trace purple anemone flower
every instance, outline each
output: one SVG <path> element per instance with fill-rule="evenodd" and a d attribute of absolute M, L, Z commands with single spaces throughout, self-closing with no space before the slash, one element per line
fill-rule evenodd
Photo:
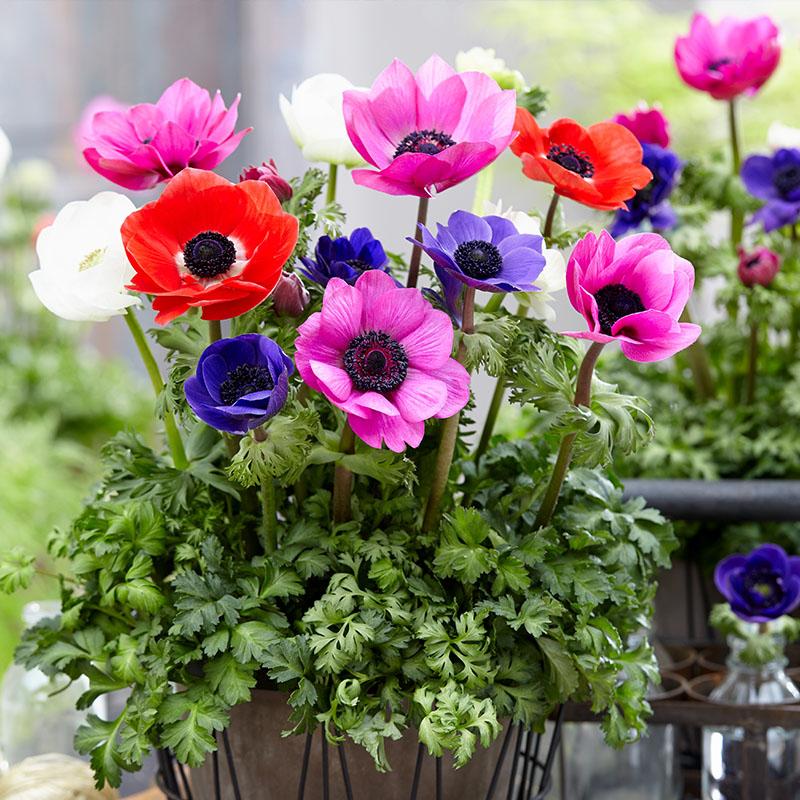
<path fill-rule="evenodd" d="M 790 612 L 800 604 L 800 557 L 787 555 L 780 546 L 769 543 L 758 547 L 747 555 L 735 554 L 722 559 L 715 568 L 714 579 L 716 586 L 729 603 L 733 612 L 742 619 L 749 622 L 764 623 Z"/>
<path fill-rule="evenodd" d="M 315 259 L 300 257 L 304 267 L 298 267 L 298 271 L 311 280 L 325 287 L 330 279 L 336 277 L 341 279 L 351 286 L 364 271 L 377 270 L 390 274 L 389 260 L 380 241 L 375 239 L 368 228 L 357 228 L 348 236 L 344 236 L 333 240 L 327 235 L 321 237 L 315 249 Z"/>
<path fill-rule="evenodd" d="M 453 308 L 453 303 L 461 290 L 460 284 L 491 292 L 539 291 L 533 283 L 547 263 L 542 251 L 543 243 L 542 235 L 520 234 L 510 220 L 499 216 L 481 217 L 465 211 L 457 211 L 450 215 L 447 226 L 437 223 L 438 232 L 435 237 L 420 223 L 423 241 L 409 240 L 423 249 L 434 260 L 437 274 L 442 282 L 448 308 Z"/>
<path fill-rule="evenodd" d="M 222 339 L 211 344 L 200 357 L 196 374 L 185 381 L 184 390 L 189 405 L 199 418 L 215 429 L 235 434 L 244 434 L 266 422 L 283 408 L 288 394 L 288 380 L 294 369 L 293 362 L 274 341 L 260 334 L 246 334 L 230 339 Z"/>
<path fill-rule="evenodd" d="M 748 192 L 756 198 L 766 200 L 766 204 L 756 212 L 750 223 L 762 222 L 765 233 L 796 222 L 800 211 L 800 149 L 778 149 L 772 156 L 754 155 L 746 159 L 741 170 L 741 176 Z"/>

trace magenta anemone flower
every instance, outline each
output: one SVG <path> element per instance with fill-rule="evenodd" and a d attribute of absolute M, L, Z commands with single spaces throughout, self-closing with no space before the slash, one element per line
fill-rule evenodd
<path fill-rule="evenodd" d="M 676 66 L 684 82 L 691 87 L 708 93 L 717 100 L 730 100 L 741 94 L 754 95 L 777 68 L 781 51 L 777 28 L 769 17 L 761 16 L 745 21 L 728 15 L 715 25 L 701 12 L 693 16 L 689 35 L 676 39 L 675 50 Z"/>
<path fill-rule="evenodd" d="M 185 77 L 169 86 L 155 104 L 145 103 L 122 110 L 100 111 L 92 117 L 90 129 L 82 132 L 85 159 L 96 172 L 123 187 L 134 190 L 148 189 L 160 182 L 168 180 L 187 166 L 210 171 L 235 150 L 242 138 L 251 128 L 234 133 L 238 112 L 239 95 L 228 110 L 219 92 L 211 99 L 209 93 Z"/>
<path fill-rule="evenodd" d="M 426 419 L 450 417 L 465 406 L 469 399 L 469 372 L 452 357 L 453 329 L 449 315 L 432 308 L 418 289 L 399 288 L 388 274 L 375 269 L 362 273 L 353 286 L 333 277 L 326 286 L 322 311 L 311 315 L 299 328 L 295 358 L 299 374 L 312 389 L 322 392 L 331 403 L 347 412 L 349 422 L 356 435 L 373 448 L 380 448 L 382 443 L 395 452 L 401 452 L 407 444 L 415 448 L 423 439 Z"/>
<path fill-rule="evenodd" d="M 669 133 L 669 123 L 658 106 L 650 107 L 646 102 L 640 102 L 629 114 L 617 113 L 611 121 L 621 125 L 631 131 L 640 143 L 655 144 L 662 148 L 667 148 L 670 140 Z"/>
<path fill-rule="evenodd" d="M 761 245 L 755 246 L 752 251 L 748 251 L 739 243 L 737 250 L 739 261 L 737 273 L 744 286 L 751 287 L 755 285 L 769 286 L 779 272 L 782 260 L 779 254 Z"/>
<path fill-rule="evenodd" d="M 456 72 L 437 55 L 433 55 L 419 70 L 416 76 L 403 62 L 396 60 L 379 75 L 369 92 L 345 91 L 343 105 L 347 133 L 358 152 L 377 170 L 357 169 L 352 172 L 355 183 L 390 194 L 426 197 L 460 183 L 488 165 L 507 147 L 516 135 L 513 130 L 517 94 L 512 90 L 502 90 L 492 78 L 481 72 Z"/>
<path fill-rule="evenodd" d="M 689 262 L 673 253 L 665 239 L 654 233 L 633 234 L 615 242 L 608 232 L 602 231 L 599 236 L 591 232 L 576 244 L 567 266 L 567 291 L 573 307 L 582 314 L 591 327 L 589 331 L 565 332 L 564 335 L 605 343 L 619 341 L 624 355 L 634 361 L 645 362 L 665 359 L 692 344 L 700 334 L 700 326 L 678 321 L 691 293 L 694 282 L 694 270 Z"/>

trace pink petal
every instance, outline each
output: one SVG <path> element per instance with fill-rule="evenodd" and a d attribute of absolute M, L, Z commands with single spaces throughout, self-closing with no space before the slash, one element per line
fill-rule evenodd
<path fill-rule="evenodd" d="M 383 275 L 391 285 L 392 292 L 382 295 L 383 299 L 377 302 L 371 302 L 371 298 L 362 294 L 363 300 L 362 325 L 365 330 L 376 330 L 384 332 L 397 341 L 401 341 L 423 324 L 430 306 L 418 289 L 398 289 L 387 274 L 377 271 L 365 272 L 362 278 L 368 275 Z M 360 278 L 356 285 L 360 287 Z M 377 282 L 372 280 L 373 285 Z"/>
<path fill-rule="evenodd" d="M 348 420 L 357 436 L 373 448 L 380 448 L 383 440 L 389 449 L 395 452 L 402 452 L 407 444 L 413 447 L 418 447 L 424 435 L 425 427 L 424 422 L 411 422 L 404 420 L 401 416 L 391 417 L 376 414 L 372 417 L 364 419 L 349 415 Z"/>
<path fill-rule="evenodd" d="M 162 178 L 158 173 L 140 169 L 129 161 L 101 158 L 96 149 L 90 148 L 82 152 L 87 161 L 98 174 L 123 187 L 133 190 L 147 189 L 156 185 Z"/>
<path fill-rule="evenodd" d="M 689 323 L 679 323 L 678 330 L 672 332 L 661 340 L 636 343 L 621 341 L 621 348 L 624 355 L 631 360 L 639 362 L 647 362 L 665 359 L 686 348 L 697 340 L 701 332 L 700 326 Z"/>
<path fill-rule="evenodd" d="M 121 151 L 138 147 L 143 142 L 137 135 L 133 125 L 125 114 L 117 111 L 103 111 L 96 113 L 92 120 L 90 140 L 93 145 L 97 138 L 109 144 Z"/>
<path fill-rule="evenodd" d="M 197 138 L 207 120 L 211 105 L 209 93 L 187 78 L 182 78 L 175 82 L 164 91 L 156 104 L 157 108 L 163 113 L 165 118 L 172 121 Z"/>
<path fill-rule="evenodd" d="M 342 361 L 342 351 L 332 347 L 322 333 L 321 313 L 313 313 L 298 329 L 299 336 L 296 341 L 295 361 L 299 374 L 308 385 L 316 391 L 321 391 L 321 385 L 311 367 L 310 360 L 325 361 L 332 365 L 339 366 Z"/>
<path fill-rule="evenodd" d="M 503 90 L 488 95 L 478 102 L 474 97 L 470 102 L 476 107 L 469 117 L 466 112 L 462 111 L 461 122 L 454 132 L 452 137 L 458 141 L 481 141 L 510 136 L 513 130 L 516 111 L 516 93 L 512 90 Z M 466 73 L 460 77 L 465 78 Z"/>
<path fill-rule="evenodd" d="M 309 362 L 310 367 L 322 388 L 323 392 L 334 402 L 347 401 L 353 390 L 353 382 L 345 370 L 326 362 L 312 359 Z"/>
<path fill-rule="evenodd" d="M 379 168 L 387 167 L 392 161 L 398 143 L 390 141 L 372 116 L 370 108 L 370 102 L 366 93 L 360 91 L 348 90 L 343 93 L 343 111 L 347 133 L 353 145 L 362 157 L 369 163 Z M 371 172 L 368 170 L 358 170 L 358 172 Z"/>
<path fill-rule="evenodd" d="M 416 83 L 424 96 L 429 98 L 440 84 L 446 81 L 453 76 L 459 75 L 449 64 L 436 54 L 433 54 L 419 69 L 416 76 Z"/>
<path fill-rule="evenodd" d="M 370 113 L 387 140 L 394 145 L 395 150 L 408 133 L 421 129 L 417 123 L 416 100 L 413 85 L 408 92 L 408 87 L 390 87 L 386 89 L 379 95 L 370 99 Z"/>
<path fill-rule="evenodd" d="M 447 400 L 448 390 L 444 382 L 427 373 L 410 367 L 403 382 L 392 394 L 392 401 L 404 418 L 409 421 L 423 421 L 434 416 L 442 416 L 438 413 Z"/>
<path fill-rule="evenodd" d="M 436 377 L 446 384 L 447 390 L 447 396 L 444 404 L 434 416 L 440 418 L 447 418 L 459 411 L 468 403 L 470 396 L 470 376 L 468 371 L 458 362 L 454 359 L 450 358 L 440 367 L 436 371 Z"/>
<path fill-rule="evenodd" d="M 438 369 L 450 358 L 453 344 L 453 330 L 451 318 L 444 312 L 428 308 L 425 320 L 406 336 L 399 340 L 404 349 L 409 360 L 409 366 L 426 371 L 432 371 Z"/>
<path fill-rule="evenodd" d="M 500 128 L 502 135 L 510 134 L 512 130 L 516 108 L 516 93 L 512 90 L 501 90 L 495 81 L 489 75 L 479 72 L 464 72 L 460 76 L 467 90 L 467 101 L 462 109 L 461 122 L 452 135 L 456 141 L 479 141 L 482 137 L 473 134 L 473 130 L 483 126 L 485 122 L 481 115 L 481 105 L 490 97 L 497 96 L 505 98 L 496 106 L 496 111 L 500 116 L 502 123 L 508 127 Z M 508 114 L 509 105 L 511 110 L 510 118 Z"/>
<path fill-rule="evenodd" d="M 361 333 L 361 318 L 363 305 L 360 292 L 354 287 L 348 285 L 339 278 L 333 278 L 328 282 L 323 299 L 323 307 L 321 313 L 321 332 L 331 345 L 343 351 L 347 348 L 354 337 Z"/>
<path fill-rule="evenodd" d="M 174 174 L 189 165 L 190 160 L 197 146 L 193 137 L 184 129 L 174 122 L 167 121 L 159 130 L 150 143 L 151 147 L 157 151 L 169 171 Z"/>
<path fill-rule="evenodd" d="M 360 394 L 355 394 L 351 399 L 351 403 L 343 407 L 351 411 L 353 406 L 365 410 L 373 411 L 377 413 L 392 417 L 400 415 L 400 413 L 396 406 L 385 396 L 377 392 L 372 391 L 368 391 Z"/>
<path fill-rule="evenodd" d="M 153 104 L 146 103 L 132 106 L 127 113 L 128 117 L 136 132 L 139 143 L 144 143 L 147 139 L 151 139 L 157 132 L 159 128 L 166 120 L 162 112 Z"/>
<path fill-rule="evenodd" d="M 417 107 L 417 130 L 436 130 L 451 135 L 456 128 L 461 118 L 461 110 L 466 100 L 466 89 L 459 75 L 454 74 L 427 93 L 418 87 L 416 103 Z"/>

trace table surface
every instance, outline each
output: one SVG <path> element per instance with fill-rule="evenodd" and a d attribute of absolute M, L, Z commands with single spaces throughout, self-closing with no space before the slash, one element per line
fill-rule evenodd
<path fill-rule="evenodd" d="M 149 790 L 129 797 L 128 800 L 165 800 L 165 796 L 161 791 L 156 788 L 153 788 Z"/>

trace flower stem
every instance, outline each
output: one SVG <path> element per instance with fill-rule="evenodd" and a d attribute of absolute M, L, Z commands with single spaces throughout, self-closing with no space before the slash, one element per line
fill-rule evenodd
<path fill-rule="evenodd" d="M 698 339 L 686 349 L 685 353 L 694 379 L 698 399 L 705 401 L 713 397 L 715 393 L 707 352 L 702 342 Z M 679 318 L 681 322 L 693 322 L 687 305 Z"/>
<path fill-rule="evenodd" d="M 147 371 L 157 399 L 164 388 L 164 384 L 158 366 L 152 353 L 143 330 L 131 307 L 127 307 L 125 314 L 125 319 Z M 166 407 L 164 413 L 164 423 L 170 451 L 175 469 L 187 470 L 188 462 L 178 428 L 173 415 Z"/>
<path fill-rule="evenodd" d="M 329 165 L 329 172 L 327 186 L 326 204 L 330 204 L 335 201 L 337 182 L 337 173 L 338 165 L 333 163 Z"/>
<path fill-rule="evenodd" d="M 729 121 L 732 156 L 732 172 L 735 177 L 739 175 L 741 162 L 736 110 L 736 102 L 734 98 L 729 101 Z M 731 209 L 731 242 L 735 252 L 736 246 L 741 242 L 743 229 L 743 212 L 736 209 Z"/>
<path fill-rule="evenodd" d="M 341 464 L 336 464 L 334 471 L 333 506 L 333 524 L 339 524 L 349 521 L 351 516 L 352 472 Z M 339 446 L 339 452 L 345 454 L 354 453 L 355 435 L 348 421 L 346 419 Z"/>
<path fill-rule="evenodd" d="M 548 209 L 542 234 L 548 246 L 551 242 L 553 223 L 554 223 L 555 215 L 559 202 L 560 196 L 554 192 Z"/>
<path fill-rule="evenodd" d="M 490 298 L 484 306 L 483 311 L 491 313 L 496 312 L 502 306 L 506 293 L 504 292 L 494 292 Z"/>
<path fill-rule="evenodd" d="M 552 474 L 533 526 L 534 530 L 547 526 L 552 518 L 572 453 L 572 446 L 577 433 L 571 433 L 563 438 Z M 593 342 L 587 351 L 579 369 L 574 400 L 574 405 L 590 407 L 591 397 L 591 383 L 595 365 L 605 344 L 598 342 Z"/>
<path fill-rule="evenodd" d="M 221 321 L 217 320 L 208 320 L 209 335 L 210 343 L 214 344 L 213 343 L 222 339 L 221 325 Z"/>
<path fill-rule="evenodd" d="M 407 283 L 407 287 L 411 288 L 416 287 L 417 283 L 422 251 L 420 247 L 414 246 L 412 250 Z M 426 223 L 429 200 L 429 197 L 422 197 L 419 201 L 417 220 L 415 228 L 414 237 L 418 242 L 422 242 L 422 234 L 419 226 Z"/>
<path fill-rule="evenodd" d="M 438 521 L 442 501 L 446 487 L 458 432 L 458 425 L 461 411 L 458 412 L 444 421 L 429 495 L 422 523 L 422 532 L 427 532 L 433 529 Z M 467 286 L 465 291 L 462 330 L 464 334 L 472 333 L 474 329 L 474 307 L 475 291 L 474 287 Z M 464 362 L 466 354 L 466 347 L 462 339 L 460 343 L 457 358 L 460 363 Z"/>
<path fill-rule="evenodd" d="M 261 496 L 262 516 L 264 524 L 264 549 L 267 554 L 273 553 L 277 548 L 277 520 L 275 494 L 274 479 L 270 477 L 261 480 Z M 266 431 L 260 426 L 252 430 L 255 441 L 262 442 L 266 440 Z"/>
<path fill-rule="evenodd" d="M 495 174 L 495 162 L 492 162 L 478 173 L 475 189 L 472 211 L 473 214 L 480 215 L 484 215 L 484 204 L 490 200 Z"/>
<path fill-rule="evenodd" d="M 750 405 L 754 404 L 757 369 L 758 351 L 759 327 L 757 321 L 751 321 L 750 326 L 748 354 L 748 367 L 745 396 L 745 404 Z"/>

